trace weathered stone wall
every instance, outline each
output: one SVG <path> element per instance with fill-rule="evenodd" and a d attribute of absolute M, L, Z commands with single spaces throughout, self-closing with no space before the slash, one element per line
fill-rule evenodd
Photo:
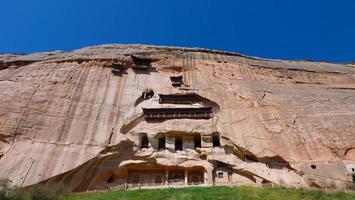
<path fill-rule="evenodd" d="M 90 189 L 109 172 L 120 176 L 120 168 L 133 163 L 154 163 L 166 166 L 193 167 L 198 166 L 206 168 L 205 178 L 211 177 L 214 163 L 220 161 L 228 164 L 233 173 L 232 178 L 233 182 L 258 184 L 258 180 L 289 186 L 313 186 L 342 188 L 352 184 L 351 175 L 355 162 L 355 70 L 353 65 L 295 61 L 270 60 L 244 56 L 239 54 L 201 49 L 191 49 L 145 46 L 106 45 L 85 48 L 70 52 L 54 52 L 25 55 L 0 55 L 0 64 L 0 177 L 10 179 L 14 185 L 27 186 L 42 182 L 49 184 L 57 182 L 65 184 L 72 190 Z M 212 119 L 177 119 L 151 123 L 142 118 L 142 107 L 160 107 L 158 94 L 187 93 L 197 93 L 205 99 L 204 103 L 216 108 Z M 140 133 L 147 133 L 149 138 L 155 138 L 159 134 L 181 133 L 187 137 L 197 133 L 202 136 L 201 149 L 174 152 L 174 138 L 166 137 L 166 151 L 156 151 L 154 141 L 150 148 L 142 152 L 138 147 Z M 131 54 L 155 59 L 150 70 L 142 71 L 132 69 Z M 169 75 L 183 75 L 185 84 L 181 87 L 172 87 Z M 212 148 L 210 136 L 215 132 L 221 133 L 221 148 Z M 111 72 L 112 62 L 124 64 L 125 70 L 117 77 Z M 136 101 L 147 88 L 154 90 L 154 98 L 141 102 Z M 245 162 L 245 155 L 254 156 L 257 162 Z M 193 143 L 185 143 L 185 149 L 193 147 Z"/>

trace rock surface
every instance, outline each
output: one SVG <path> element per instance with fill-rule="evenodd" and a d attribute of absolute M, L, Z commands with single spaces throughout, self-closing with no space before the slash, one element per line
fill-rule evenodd
<path fill-rule="evenodd" d="M 0 148 L 0 178 L 10 179 L 14 185 L 24 187 L 39 183 L 52 184 L 65 184 L 70 191 L 97 189 L 108 186 L 107 175 L 113 173 L 115 178 L 124 182 L 129 177 L 120 170 L 128 166 L 147 166 L 154 165 L 174 167 L 203 167 L 205 184 L 276 184 L 294 187 L 312 187 L 343 188 L 351 186 L 355 165 L 355 66 L 350 64 L 336 64 L 316 62 L 272 60 L 246 56 L 241 54 L 213 50 L 133 45 L 101 45 L 68 52 L 57 51 L 24 55 L 0 54 Z M 213 105 L 215 115 L 209 119 L 174 119 L 151 123 L 142 117 L 142 108 L 161 107 L 158 94 L 177 94 L 194 93 L 206 100 L 204 104 Z M 182 135 L 187 138 L 193 135 L 200 135 L 202 142 L 201 147 L 194 149 L 192 143 L 186 142 L 183 151 L 175 151 L 168 138 L 165 151 L 156 151 L 158 134 Z M 234 181 L 220 181 L 215 177 L 216 163 L 225 163 Z M 147 70 L 134 70 L 131 55 L 152 59 L 151 67 Z M 180 87 L 172 87 L 169 75 L 182 75 L 185 83 Z M 139 149 L 141 133 L 147 134 L 150 143 L 147 149 Z M 219 133 L 221 146 L 217 148 L 212 148 L 211 139 L 212 133 Z M 124 70 L 118 76 L 112 73 L 112 62 L 124 65 Z M 138 101 L 142 94 L 147 89 L 155 91 L 152 99 Z M 188 107 L 198 107 L 203 104 L 188 105 Z"/>

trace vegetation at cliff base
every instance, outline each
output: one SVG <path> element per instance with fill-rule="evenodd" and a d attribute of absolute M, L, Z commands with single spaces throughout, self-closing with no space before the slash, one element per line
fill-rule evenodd
<path fill-rule="evenodd" d="M 259 188 L 247 186 L 231 187 L 224 186 L 202 187 L 175 188 L 149 189 L 123 190 L 110 192 L 84 193 L 69 194 L 63 185 L 49 188 L 43 185 L 24 190 L 8 186 L 8 182 L 2 181 L 0 179 L 0 200 L 226 200 L 293 200 L 314 200 L 355 200 L 355 193 L 333 192 L 326 192 L 319 190 L 293 189 L 278 187 Z"/>
<path fill-rule="evenodd" d="M 302 199 L 303 200 L 355 200 L 355 193 L 334 192 L 328 193 L 322 191 L 316 190 L 293 189 L 279 188 L 257 188 L 244 186 L 236 187 L 229 187 L 217 186 L 215 187 L 203 187 L 181 188 L 155 189 L 142 189 L 126 191 L 120 191 L 103 193 L 81 194 L 72 195 L 65 198 L 67 200 L 152 200 L 225 200 L 298 200 Z"/>

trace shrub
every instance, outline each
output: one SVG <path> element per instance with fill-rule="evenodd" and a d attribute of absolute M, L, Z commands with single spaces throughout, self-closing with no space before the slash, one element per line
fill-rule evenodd
<path fill-rule="evenodd" d="M 68 194 L 68 191 L 61 185 L 55 185 L 50 187 L 43 185 L 37 185 L 29 188 L 23 189 L 22 189 L 15 187 L 10 186 L 11 181 L 7 180 L 0 180 L 0 200 L 53 200 L 60 199 L 58 198 Z"/>

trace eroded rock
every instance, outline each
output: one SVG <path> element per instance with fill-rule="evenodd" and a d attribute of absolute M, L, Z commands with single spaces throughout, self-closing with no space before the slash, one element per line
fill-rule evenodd
<path fill-rule="evenodd" d="M 202 49 L 177 48 L 135 45 L 103 45 L 80 49 L 70 52 L 53 52 L 24 55 L 0 55 L 0 161 L 0 178 L 10 179 L 14 185 L 24 187 L 40 183 L 49 184 L 64 184 L 71 191 L 95 190 L 113 188 L 175 185 L 184 184 L 194 185 L 201 184 L 245 184 L 258 186 L 274 184 L 295 187 L 314 187 L 337 188 L 351 187 L 355 163 L 355 70 L 352 65 L 295 61 L 270 60 L 245 56 L 240 54 Z"/>

